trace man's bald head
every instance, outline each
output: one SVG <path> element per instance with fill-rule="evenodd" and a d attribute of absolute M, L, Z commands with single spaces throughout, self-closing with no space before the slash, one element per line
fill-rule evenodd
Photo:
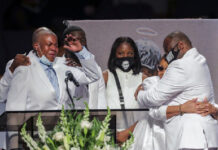
<path fill-rule="evenodd" d="M 177 31 L 173 32 L 166 36 L 165 40 L 164 38 L 163 46 L 165 53 L 168 53 L 172 48 L 176 46 L 176 44 L 180 41 L 186 44 L 186 45 L 188 49 L 192 48 L 192 44 L 190 40 L 187 35 L 180 31 Z"/>

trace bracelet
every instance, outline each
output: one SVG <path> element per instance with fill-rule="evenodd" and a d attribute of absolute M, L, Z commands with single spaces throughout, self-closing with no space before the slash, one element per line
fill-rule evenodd
<path fill-rule="evenodd" d="M 182 110 L 181 109 L 182 104 L 180 104 L 179 107 L 179 113 L 181 117 L 183 114 Z"/>

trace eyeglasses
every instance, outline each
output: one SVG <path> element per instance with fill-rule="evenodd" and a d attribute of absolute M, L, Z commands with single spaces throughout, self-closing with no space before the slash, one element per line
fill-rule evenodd
<path fill-rule="evenodd" d="M 157 67 L 158 72 L 159 71 L 163 71 L 165 68 L 163 66 L 159 65 Z"/>

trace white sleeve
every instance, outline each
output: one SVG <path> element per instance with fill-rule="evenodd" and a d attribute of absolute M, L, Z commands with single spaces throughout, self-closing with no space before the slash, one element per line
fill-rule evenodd
<path fill-rule="evenodd" d="M 99 80 L 100 76 L 98 69 L 98 65 L 95 60 L 95 56 L 91 53 L 84 47 L 83 46 L 83 50 L 77 53 L 75 53 L 79 59 L 80 63 L 81 63 L 82 67 L 73 67 L 65 65 L 65 58 L 59 58 L 58 61 L 59 59 L 58 63 L 65 66 L 67 70 L 71 71 L 76 81 L 81 85 L 85 84 L 86 85 L 88 84 L 96 81 Z"/>
<path fill-rule="evenodd" d="M 97 64 L 94 58 L 93 58 L 86 60 L 84 59 L 80 60 L 81 64 L 82 64 L 82 68 L 80 70 L 81 72 L 79 76 L 76 77 L 78 78 L 76 78 L 79 83 L 82 84 L 88 84 L 96 81 L 99 80 L 100 76 L 99 72 L 97 68 Z"/>
<path fill-rule="evenodd" d="M 70 70 L 72 73 L 76 81 L 81 85 L 85 84 L 86 85 L 88 84 L 96 81 L 99 80 L 100 76 L 100 74 L 97 67 L 98 67 L 97 63 L 96 63 L 94 55 L 89 52 L 91 56 L 89 59 L 80 59 L 80 63 L 82 64 L 82 67 L 73 67 L 64 65 L 66 66 L 64 67 L 67 67 L 67 70 Z"/>
<path fill-rule="evenodd" d="M 167 120 L 166 113 L 168 105 L 163 105 L 159 107 L 150 108 L 149 110 L 149 114 L 153 119 L 158 120 L 164 121 Z"/>
<path fill-rule="evenodd" d="M 98 65 L 98 70 L 100 75 L 100 79 L 95 82 L 94 82 L 90 84 L 89 85 L 89 105 L 91 109 L 105 109 L 107 108 L 107 104 L 105 94 L 105 85 L 103 76 L 101 68 Z"/>
<path fill-rule="evenodd" d="M 160 81 L 155 85 L 155 87 L 147 91 L 140 91 L 137 98 L 139 102 L 144 104 L 145 106 L 150 107 L 156 106 L 160 106 L 166 102 L 170 101 L 178 94 L 182 91 L 183 91 L 185 87 L 184 85 L 186 77 L 185 76 L 185 72 L 184 70 L 179 63 L 178 59 L 177 61 L 171 63 L 168 67 L 164 75 Z"/>
<path fill-rule="evenodd" d="M 13 79 L 12 79 L 10 88 L 8 94 L 8 96 L 6 104 L 6 111 L 21 110 L 21 111 L 26 109 L 26 104 L 28 93 L 28 81 L 29 77 L 28 72 L 28 67 L 26 66 L 21 66 L 15 70 L 13 75 Z"/>
<path fill-rule="evenodd" d="M 79 52 L 75 53 L 76 56 L 80 59 L 89 59 L 94 56 L 87 50 L 85 46 L 83 46 L 83 49 Z"/>
<path fill-rule="evenodd" d="M 13 76 L 12 73 L 9 68 L 10 68 L 11 64 L 12 64 L 13 60 L 11 60 L 7 63 L 6 67 L 5 72 L 1 79 L 0 80 L 0 102 L 2 102 L 6 101 L 8 93 L 8 92 L 11 82 Z"/>
<path fill-rule="evenodd" d="M 98 86 L 99 84 L 98 89 L 99 87 L 98 92 L 98 109 L 107 109 L 107 106 L 109 105 L 107 105 L 105 89 L 105 83 L 102 72 L 101 70 L 101 76 L 99 80 L 99 82 Z"/>

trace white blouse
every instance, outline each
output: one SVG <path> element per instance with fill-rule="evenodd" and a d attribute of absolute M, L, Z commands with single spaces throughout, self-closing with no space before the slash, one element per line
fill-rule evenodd
<path fill-rule="evenodd" d="M 135 99 L 134 94 L 137 88 L 142 82 L 142 73 L 136 74 L 138 75 L 133 75 L 133 71 L 132 70 L 128 72 L 124 72 L 117 68 L 116 70 L 119 80 L 122 91 L 124 98 L 125 108 L 128 109 L 133 109 L 140 108 L 139 104 L 138 103 Z M 121 109 L 119 96 L 118 92 L 118 88 L 117 88 L 115 79 L 113 73 L 111 73 L 108 69 L 108 79 L 106 89 L 106 96 L 108 105 L 110 109 Z"/>
<path fill-rule="evenodd" d="M 117 68 L 116 70 L 119 80 L 122 91 L 124 98 L 125 109 L 139 109 L 140 107 L 139 103 L 135 100 L 134 94 L 137 88 L 142 82 L 142 73 L 136 74 L 138 75 L 133 75 L 133 71 L 132 70 L 128 72 L 124 72 Z M 148 113 L 144 111 L 121 111 L 116 113 L 117 121 L 117 122 L 116 126 L 118 130 L 126 129 L 127 128 L 137 121 L 142 119 L 143 118 L 148 115 Z M 119 96 L 118 91 L 118 90 L 114 76 L 108 69 L 108 80 L 106 88 L 106 98 L 108 105 L 110 109 L 121 109 Z"/>

